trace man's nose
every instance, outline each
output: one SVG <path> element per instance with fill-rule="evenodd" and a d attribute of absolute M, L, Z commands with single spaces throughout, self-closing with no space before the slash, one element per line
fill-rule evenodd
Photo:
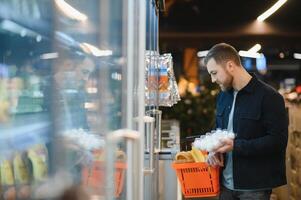
<path fill-rule="evenodd" d="M 211 80 L 213 84 L 214 82 L 215 84 L 216 80 L 215 78 L 211 76 Z"/>

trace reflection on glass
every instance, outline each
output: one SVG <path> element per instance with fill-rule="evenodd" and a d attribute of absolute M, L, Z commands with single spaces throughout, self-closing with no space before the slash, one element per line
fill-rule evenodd
<path fill-rule="evenodd" d="M 57 70 L 54 75 L 54 94 L 55 108 L 57 115 L 56 119 L 59 130 L 62 131 L 81 128 L 86 130 L 89 129 L 87 122 L 87 116 L 86 112 L 85 103 L 87 100 L 86 85 L 90 74 L 94 71 L 95 65 L 91 59 L 87 58 L 78 58 L 70 59 L 66 58 L 68 59 L 59 60 L 57 64 Z"/>
<path fill-rule="evenodd" d="M 1 45 L 0 54 L 2 59 L 0 65 L 0 142 L 0 157 L 1 199 L 28 199 L 32 195 L 31 191 L 39 184 L 47 179 L 49 171 L 49 155 L 47 147 L 49 143 L 50 131 L 49 108 L 45 103 L 45 93 L 44 89 L 46 85 L 45 79 L 50 71 L 50 67 L 49 63 L 39 60 L 40 49 L 38 47 L 37 43 L 32 44 L 33 38 L 20 35 L 13 32 L 6 32 L 7 30 L 1 29 L 0 38 L 2 46 Z M 40 45 L 44 46 L 44 51 L 48 50 L 47 45 L 40 41 Z M 19 48 L 19 45 L 28 47 L 26 49 Z"/>
<path fill-rule="evenodd" d="M 121 115 L 123 70 L 126 63 L 122 53 L 124 49 L 123 45 L 122 24 L 122 3 L 117 1 L 97 0 L 86 1 L 82 0 L 70 1 L 30 0 L 26 1 L 10 0 L 0 1 L 0 143 L 0 199 L 48 199 L 57 198 L 70 190 L 84 191 L 89 197 L 82 199 L 88 199 L 93 195 L 103 196 L 105 192 L 105 162 L 104 137 L 111 131 L 122 128 L 122 113 Z M 124 149 L 113 149 L 108 149 L 115 153 L 116 166 L 112 166 L 120 179 L 113 180 L 119 184 L 116 196 L 122 196 L 126 167 Z M 111 16 L 113 12 L 99 12 L 107 9 L 120 11 Z M 101 20 L 106 23 L 101 24 Z"/>

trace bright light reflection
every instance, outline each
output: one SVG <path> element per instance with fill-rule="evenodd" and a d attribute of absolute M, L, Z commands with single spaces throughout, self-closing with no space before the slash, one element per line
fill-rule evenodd
<path fill-rule="evenodd" d="M 257 18 L 258 21 L 261 22 L 262 22 L 270 16 L 280 8 L 283 4 L 287 2 L 287 0 L 280 0 L 277 2 L 270 8 L 258 17 Z"/>
<path fill-rule="evenodd" d="M 87 16 L 76 9 L 74 8 L 63 0 L 55 0 L 55 2 L 59 9 L 68 17 L 72 19 L 74 19 L 80 21 L 85 21 L 89 18 Z"/>

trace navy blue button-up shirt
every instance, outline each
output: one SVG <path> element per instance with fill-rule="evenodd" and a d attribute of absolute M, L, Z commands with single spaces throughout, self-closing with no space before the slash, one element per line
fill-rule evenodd
<path fill-rule="evenodd" d="M 254 75 L 249 83 L 237 93 L 235 108 L 233 118 L 233 130 L 236 135 L 234 142 L 233 157 L 233 174 L 234 188 L 251 190 L 267 188 L 272 188 L 286 184 L 285 155 L 288 137 L 288 119 L 283 98 L 276 90 L 259 80 Z M 233 100 L 233 90 L 221 92 L 217 99 L 216 128 L 226 129 Z"/>

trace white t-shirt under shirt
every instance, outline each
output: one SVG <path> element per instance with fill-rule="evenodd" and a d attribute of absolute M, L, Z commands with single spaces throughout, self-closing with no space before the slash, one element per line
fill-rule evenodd
<path fill-rule="evenodd" d="M 225 169 L 223 170 L 222 177 L 222 185 L 231 190 L 234 190 L 233 177 L 233 168 L 232 155 L 232 151 L 227 153 L 226 154 L 226 158 Z M 233 101 L 231 110 L 229 116 L 227 131 L 232 132 L 233 132 L 233 118 L 235 106 L 236 98 L 238 91 L 235 91 L 234 89 L 233 96 Z"/>

